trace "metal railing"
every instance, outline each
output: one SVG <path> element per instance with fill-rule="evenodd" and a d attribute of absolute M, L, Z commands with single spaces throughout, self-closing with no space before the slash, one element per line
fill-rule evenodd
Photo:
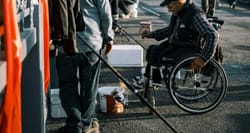
<path fill-rule="evenodd" d="M 44 72 L 43 71 L 43 40 L 42 11 L 41 5 L 38 2 L 38 0 L 16 0 L 16 8 L 17 20 L 20 33 L 21 42 L 22 60 L 22 69 L 21 84 L 22 118 L 22 132 L 29 133 L 45 133 L 45 126 L 44 107 L 43 76 Z M 0 62 L 0 109 L 1 107 L 1 100 L 4 94 L 4 90 L 6 85 L 6 60 L 4 57 Z M 0 47 L 1 49 L 0 54 L 4 52 L 3 43 L 0 43 Z M 2 41 L 2 32 L 0 37 Z M 5 8 L 0 8 L 1 10 Z M 0 25 L 0 30 L 2 27 Z"/>

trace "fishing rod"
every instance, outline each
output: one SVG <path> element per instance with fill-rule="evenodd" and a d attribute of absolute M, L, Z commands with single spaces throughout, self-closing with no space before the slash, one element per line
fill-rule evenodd
<path fill-rule="evenodd" d="M 159 17 L 162 16 L 160 14 L 153 10 L 145 6 L 139 5 L 140 8 L 146 11 Z"/>
<path fill-rule="evenodd" d="M 119 29 L 120 32 L 122 32 L 127 36 L 133 40 L 145 50 L 148 50 L 142 45 L 144 44 L 142 44 L 131 35 L 121 26 L 116 22 L 113 22 Z"/>
<path fill-rule="evenodd" d="M 93 51 L 96 56 L 98 56 L 99 59 L 114 73 L 127 87 L 129 89 L 144 103 L 149 107 L 151 111 L 155 113 L 171 130 L 176 133 L 178 133 L 176 129 L 159 113 L 144 97 L 139 94 L 137 90 L 133 87 L 129 81 L 128 81 L 112 66 L 99 54 L 89 45 L 87 43 L 83 43 L 92 51 Z M 84 42 L 86 41 L 78 34 L 77 35 L 80 39 L 81 40 Z"/>

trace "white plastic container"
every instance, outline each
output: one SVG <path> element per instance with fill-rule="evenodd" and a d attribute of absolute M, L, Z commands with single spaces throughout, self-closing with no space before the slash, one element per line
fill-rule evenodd
<path fill-rule="evenodd" d="M 141 46 L 137 45 L 113 45 L 112 51 L 108 55 L 108 62 L 115 67 L 142 67 L 143 65 L 143 50 Z"/>

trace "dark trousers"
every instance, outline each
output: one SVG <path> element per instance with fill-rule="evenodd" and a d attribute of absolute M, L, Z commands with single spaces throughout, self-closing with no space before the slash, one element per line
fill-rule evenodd
<path fill-rule="evenodd" d="M 116 23 L 117 23 L 119 18 L 118 9 L 118 0 L 110 0 L 111 8 L 113 23 L 112 29 L 113 28 L 114 30 L 117 26 Z"/>
<path fill-rule="evenodd" d="M 228 0 L 228 2 L 230 6 L 237 3 L 237 0 Z"/>
<path fill-rule="evenodd" d="M 146 55 L 146 60 L 148 63 L 146 67 L 146 70 L 144 76 L 148 78 L 149 80 L 150 72 L 150 67 L 153 66 L 159 66 L 159 65 L 161 62 L 163 57 L 170 58 L 174 59 L 174 61 L 177 61 L 183 58 L 189 54 L 192 53 L 199 53 L 199 48 L 195 46 L 182 46 L 184 47 L 178 46 L 170 46 L 166 44 L 162 45 L 151 45 L 148 49 Z M 159 72 L 158 70 L 154 70 L 153 73 L 153 81 L 157 83 L 159 83 L 161 79 L 160 76 Z M 167 42 L 162 42 L 165 43 Z"/>
<path fill-rule="evenodd" d="M 118 4 L 120 9 L 121 9 L 122 12 L 126 15 L 129 13 L 128 6 L 130 4 L 125 1 L 127 0 L 119 0 Z"/>
<path fill-rule="evenodd" d="M 216 0 L 201 0 L 201 5 L 203 10 L 206 14 L 208 16 L 213 16 L 215 12 L 216 4 Z"/>
<path fill-rule="evenodd" d="M 118 15 L 118 0 L 110 0 L 111 8 L 112 15 Z"/>
<path fill-rule="evenodd" d="M 90 126 L 91 120 L 95 114 L 95 103 L 97 92 L 97 85 L 99 81 L 100 69 L 100 61 L 90 62 L 90 60 L 96 60 L 88 57 L 84 54 L 78 54 L 71 56 L 66 56 L 60 53 L 57 57 L 57 61 L 56 63 L 58 72 L 61 103 L 67 115 L 66 124 L 66 132 L 73 133 L 82 133 L 82 131 Z M 79 84 L 80 90 L 78 87 Z"/>

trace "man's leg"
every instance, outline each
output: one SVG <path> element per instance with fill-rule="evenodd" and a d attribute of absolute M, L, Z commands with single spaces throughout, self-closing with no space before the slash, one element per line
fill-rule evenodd
<path fill-rule="evenodd" d="M 113 22 L 112 29 L 116 32 L 119 30 L 117 25 L 116 25 L 118 22 L 119 17 L 118 10 L 118 0 L 110 0 L 111 8 Z"/>
<path fill-rule="evenodd" d="M 60 95 L 61 103 L 67 115 L 66 124 L 64 131 L 67 133 L 82 133 L 81 114 L 80 109 L 81 111 L 80 104 L 80 99 L 78 91 L 78 87 L 77 68 L 78 64 L 80 64 L 81 60 L 82 60 L 80 55 L 68 56 L 62 55 L 64 54 L 59 54 L 57 57 L 56 64 L 58 73 L 59 81 Z"/>
<path fill-rule="evenodd" d="M 136 76 L 133 80 L 136 81 L 133 84 L 134 87 L 138 89 L 143 89 L 146 85 L 148 81 L 148 80 L 150 77 L 150 70 L 152 65 L 158 66 L 157 65 L 157 61 L 159 53 L 160 53 L 166 49 L 168 47 L 161 45 L 151 45 L 147 50 L 146 57 L 146 61 L 149 63 L 147 63 L 144 75 L 139 79 L 138 80 Z M 153 72 L 153 76 L 154 82 L 155 82 L 159 83 L 160 79 L 160 77 L 159 70 L 156 70 L 156 68 Z"/>
<path fill-rule="evenodd" d="M 147 52 L 148 54 L 147 56 L 146 54 L 146 59 L 148 62 L 147 66 L 146 67 L 145 75 L 148 79 L 150 75 L 150 67 L 153 65 L 157 66 L 158 64 L 158 60 L 157 62 L 158 58 L 160 52 L 161 53 L 167 49 L 167 48 L 166 46 L 158 45 L 153 45 L 153 46 L 149 48 Z"/>
<path fill-rule="evenodd" d="M 215 12 L 216 4 L 216 0 L 209 0 L 209 8 L 207 14 L 207 16 L 213 16 Z"/>
<path fill-rule="evenodd" d="M 91 122 L 94 117 L 95 113 L 95 104 L 97 93 L 97 86 L 99 81 L 100 71 L 100 60 L 96 61 L 96 57 L 93 57 L 93 55 L 89 55 L 87 58 L 87 60 L 79 66 L 80 87 L 80 94 L 81 104 L 82 120 L 84 128 L 86 129 L 91 127 Z"/>
<path fill-rule="evenodd" d="M 118 5 L 120 9 L 121 9 L 124 14 L 125 15 L 122 17 L 126 19 L 130 17 L 130 12 L 127 6 L 124 1 L 125 0 L 119 0 Z"/>
<path fill-rule="evenodd" d="M 207 16 L 209 5 L 209 0 L 201 0 L 201 7 L 202 9 L 205 13 Z"/>

